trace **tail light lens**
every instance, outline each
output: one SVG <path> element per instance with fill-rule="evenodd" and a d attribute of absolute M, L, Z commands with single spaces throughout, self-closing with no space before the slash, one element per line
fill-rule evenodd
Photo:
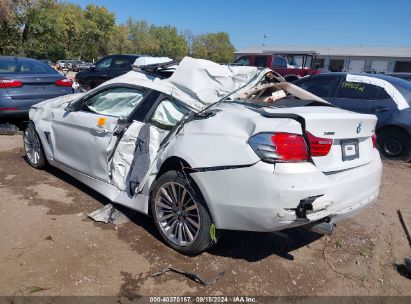
<path fill-rule="evenodd" d="M 376 134 L 373 134 L 372 137 L 373 148 L 376 148 L 377 146 L 377 138 Z"/>
<path fill-rule="evenodd" d="M 315 157 L 316 156 L 324 156 L 328 155 L 333 143 L 333 139 L 320 138 L 315 136 L 308 132 L 306 132 L 307 137 L 309 142 L 311 152 L 311 156 Z"/>
<path fill-rule="evenodd" d="M 308 153 L 306 144 L 303 136 L 297 134 L 285 133 L 260 133 L 251 137 L 248 142 L 255 152 L 263 161 L 272 162 L 300 162 L 308 160 Z"/>
<path fill-rule="evenodd" d="M 55 85 L 59 86 L 70 87 L 71 87 L 73 83 L 71 79 L 63 78 L 65 79 L 62 79 L 55 81 Z"/>
<path fill-rule="evenodd" d="M 14 88 L 23 86 L 23 82 L 18 80 L 8 79 L 0 79 L 0 88 Z"/>

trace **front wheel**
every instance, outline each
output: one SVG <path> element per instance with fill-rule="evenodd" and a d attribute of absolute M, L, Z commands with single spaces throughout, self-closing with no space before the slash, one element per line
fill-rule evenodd
<path fill-rule="evenodd" d="M 40 169 L 44 168 L 46 163 L 44 153 L 40 139 L 35 129 L 34 123 L 30 122 L 27 126 L 23 136 L 25 152 L 26 152 L 26 159 L 29 164 L 36 169 Z"/>
<path fill-rule="evenodd" d="M 411 157 L 411 138 L 404 130 L 398 129 L 388 129 L 383 131 L 378 134 L 378 141 L 380 152 L 384 158 L 389 159 L 396 159 L 400 160 L 409 161 Z"/>
<path fill-rule="evenodd" d="M 172 248 L 186 255 L 196 255 L 201 253 L 215 243 L 212 239 L 213 230 L 211 217 L 206 207 L 204 199 L 200 191 L 197 186 L 191 178 L 178 171 L 169 171 L 164 174 L 155 182 L 151 196 L 151 209 L 155 224 L 164 241 Z"/>

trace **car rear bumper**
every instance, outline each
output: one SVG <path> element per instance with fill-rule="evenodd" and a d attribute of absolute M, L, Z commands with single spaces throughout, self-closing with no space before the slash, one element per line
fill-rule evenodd
<path fill-rule="evenodd" d="M 11 118 L 28 117 L 28 114 L 31 107 L 36 104 L 42 102 L 46 100 L 51 99 L 62 96 L 67 94 L 58 94 L 60 95 L 43 96 L 41 97 L 28 99 L 24 98 L 18 99 L 13 99 L 9 97 L 0 97 L 0 118 Z M 68 95 L 74 92 L 72 88 L 67 89 Z"/>
<path fill-rule="evenodd" d="M 278 164 L 274 165 L 261 162 L 246 168 L 232 169 L 192 173 L 191 175 L 199 187 L 206 201 L 218 229 L 256 231 L 275 231 L 293 227 L 306 225 L 327 218 L 331 218 L 335 222 L 354 215 L 369 206 L 378 196 L 381 178 L 382 166 L 378 151 L 374 148 L 372 161 L 366 165 L 332 174 L 325 174 L 311 163 Z M 305 217 L 297 216 L 296 210 L 306 199 L 313 200 L 312 205 L 314 210 L 307 210 Z"/>

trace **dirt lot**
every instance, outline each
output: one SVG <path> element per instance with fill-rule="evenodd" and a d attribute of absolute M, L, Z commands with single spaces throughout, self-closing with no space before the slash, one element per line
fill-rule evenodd
<path fill-rule="evenodd" d="M 397 214 L 397 209 L 411 209 L 411 164 L 385 162 L 380 198 L 371 209 L 337 226 L 336 233 L 331 237 L 324 237 L 305 231 L 297 230 L 287 231 L 284 235 L 261 233 L 227 232 L 220 240 L 219 244 L 206 253 L 193 258 L 183 256 L 170 249 L 161 242 L 150 218 L 132 213 L 132 222 L 118 226 L 96 223 L 86 217 L 88 213 L 109 202 L 103 197 L 56 169 L 41 171 L 31 168 L 24 160 L 21 145 L 21 136 L 0 136 L 0 295 L 26 294 L 49 295 L 254 295 L 411 295 L 411 280 L 398 272 L 396 267 L 411 251 Z M 151 275 L 167 266 L 171 266 L 195 273 L 206 279 L 213 279 L 223 270 L 225 275 L 215 284 L 205 287 L 176 274 L 168 273 L 154 279 Z"/>

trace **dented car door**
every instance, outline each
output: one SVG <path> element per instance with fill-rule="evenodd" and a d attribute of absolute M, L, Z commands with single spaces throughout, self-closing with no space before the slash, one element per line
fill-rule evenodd
<path fill-rule="evenodd" d="M 57 111 L 54 114 L 54 118 L 52 122 L 54 160 L 75 170 L 87 175 L 106 182 L 110 182 L 111 176 L 108 162 L 116 143 L 115 131 L 119 124 L 119 120 L 123 120 L 127 118 L 144 97 L 144 91 L 132 88 L 120 87 L 112 87 L 102 90 L 82 100 L 73 108 Z"/>

